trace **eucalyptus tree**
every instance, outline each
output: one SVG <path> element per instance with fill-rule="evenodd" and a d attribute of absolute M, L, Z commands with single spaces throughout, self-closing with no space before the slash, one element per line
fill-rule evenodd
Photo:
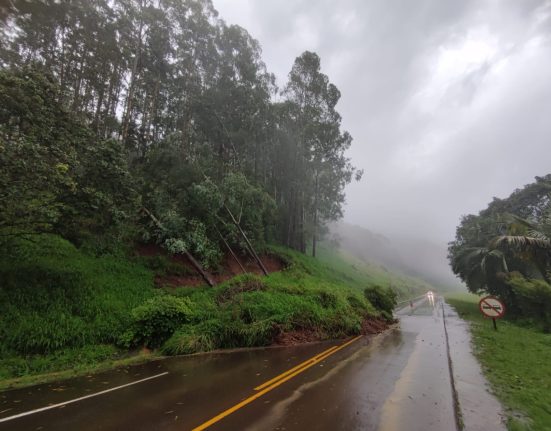
<path fill-rule="evenodd" d="M 3 39 L 0 48 L 0 66 L 9 74 L 15 75 L 27 98 L 35 80 L 36 97 L 44 97 L 45 82 L 52 83 L 51 110 L 59 113 L 55 128 L 68 124 L 75 135 L 58 143 L 68 146 L 60 153 L 60 167 L 65 165 L 64 157 L 71 155 L 76 177 L 68 176 L 82 186 L 77 193 L 53 193 L 59 203 L 84 217 L 64 220 L 67 235 L 77 238 L 84 219 L 95 220 L 89 227 L 101 231 L 113 215 L 105 210 L 119 189 L 129 197 L 128 172 L 140 199 L 167 226 L 179 226 L 178 238 L 188 238 L 188 247 L 212 263 L 218 252 L 219 233 L 225 234 L 233 245 L 240 243 L 221 206 L 198 205 L 198 196 L 213 204 L 218 193 L 229 210 L 243 215 L 243 226 L 249 236 L 259 243 L 274 239 L 304 252 L 310 238 L 315 252 L 316 243 L 326 221 L 341 217 L 345 185 L 359 174 L 344 155 L 353 138 L 341 129 L 341 118 L 336 108 L 341 93 L 321 71 L 319 56 L 307 51 L 295 60 L 281 103 L 273 100 L 279 95 L 274 76 L 265 68 L 259 43 L 244 29 L 220 20 L 211 0 L 14 0 L 0 12 Z M 8 139 L 11 163 L 19 157 L 29 163 L 37 153 Z M 41 137 L 40 148 L 57 148 L 52 135 Z M 52 220 L 57 223 L 66 212 L 51 209 Z M 34 115 L 45 108 L 41 102 L 31 109 Z M 89 202 L 97 200 L 97 220 Z M 45 176 L 53 175 L 52 166 L 45 164 Z M 36 198 L 42 208 L 51 208 L 48 203 Z M 33 72 L 20 75 L 32 65 Z M 41 194 L 38 183 L 33 193 Z"/>
<path fill-rule="evenodd" d="M 295 107 L 294 120 L 297 124 L 297 134 L 292 157 L 292 164 L 295 175 L 289 191 L 291 209 L 289 223 L 296 229 L 298 250 L 306 250 L 306 238 L 304 234 L 309 233 L 312 239 L 312 254 L 315 255 L 319 228 L 324 222 L 338 219 L 342 214 L 343 192 L 344 186 L 352 180 L 353 175 L 359 180 L 362 173 L 354 168 L 344 154 L 351 144 L 353 138 L 346 132 L 341 131 L 341 116 L 335 109 L 341 95 L 337 88 L 321 70 L 320 59 L 317 54 L 306 51 L 296 59 L 289 75 L 289 81 L 284 91 L 288 99 Z"/>

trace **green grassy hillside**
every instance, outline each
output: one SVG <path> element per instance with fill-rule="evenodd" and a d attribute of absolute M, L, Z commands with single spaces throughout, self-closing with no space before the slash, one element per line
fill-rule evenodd
<path fill-rule="evenodd" d="M 392 286 L 405 295 L 409 287 L 405 280 L 382 274 L 324 248 L 319 260 L 279 247 L 269 247 L 268 252 L 276 255 L 286 263 L 284 270 L 262 277 L 250 274 L 238 276 L 213 288 L 203 287 L 155 288 L 153 280 L 161 265 L 143 259 L 120 256 L 91 256 L 58 237 L 45 235 L 33 240 L 16 243 L 0 257 L 0 300 L 2 307 L 0 318 L 0 379 L 4 387 L 34 380 L 30 377 L 69 369 L 80 372 L 133 356 L 145 347 L 154 354 L 182 354 L 223 348 L 266 345 L 291 339 L 302 341 L 336 338 L 361 333 L 364 321 L 371 319 L 389 319 L 394 295 L 383 287 L 392 279 Z M 368 287 L 379 284 L 382 288 Z"/>
<path fill-rule="evenodd" d="M 81 252 L 65 240 L 54 236 L 42 236 L 29 241 L 16 242 L 0 256 L 0 301 L 2 311 L 0 315 L 0 380 L 60 370 L 73 367 L 84 367 L 119 356 L 120 351 L 114 346 L 118 335 L 130 324 L 131 310 L 153 296 L 153 273 L 142 266 L 124 259 L 110 256 L 94 257 Z"/>
<path fill-rule="evenodd" d="M 430 290 L 437 290 L 436 288 L 423 280 L 402 274 L 398 272 L 388 270 L 384 267 L 379 265 L 367 263 L 359 259 L 343 250 L 331 248 L 327 244 L 323 243 L 318 249 L 318 257 L 321 262 L 337 271 L 344 276 L 350 285 L 362 288 L 366 286 L 375 285 L 387 287 L 393 290 L 396 294 L 399 300 L 407 299 L 418 295 Z"/>

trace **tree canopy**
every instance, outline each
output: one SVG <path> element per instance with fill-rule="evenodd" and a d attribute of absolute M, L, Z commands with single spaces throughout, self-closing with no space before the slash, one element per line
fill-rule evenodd
<path fill-rule="evenodd" d="M 467 286 L 472 293 L 489 293 L 500 297 L 506 301 L 512 314 L 542 321 L 546 330 L 551 330 L 551 227 L 551 174 L 544 177 L 537 177 L 535 182 L 515 191 L 506 199 L 495 199 L 477 215 L 465 215 L 457 228 L 455 240 L 449 244 L 449 259 L 453 271 Z"/>
<path fill-rule="evenodd" d="M 92 242 L 102 249 L 111 243 L 136 240 L 157 241 L 175 252 L 185 247 L 207 266 L 215 266 L 223 251 L 223 241 L 244 250 L 245 246 L 230 213 L 255 244 L 275 241 L 305 252 L 308 243 L 312 243 L 314 255 L 316 242 L 327 222 L 341 217 L 345 185 L 361 175 L 344 155 L 353 138 L 341 128 L 341 118 L 336 108 L 341 93 L 321 71 L 320 57 L 309 51 L 297 57 L 281 92 L 262 60 L 260 44 L 241 27 L 224 23 L 209 0 L 96 0 L 92 1 L 14 0 L 1 10 L 0 81 L 0 236 L 55 232 L 77 244 Z M 163 228 L 144 215 L 140 208 L 147 208 Z"/>

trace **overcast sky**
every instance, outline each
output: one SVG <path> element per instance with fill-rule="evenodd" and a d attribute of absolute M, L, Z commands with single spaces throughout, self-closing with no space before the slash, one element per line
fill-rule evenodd
<path fill-rule="evenodd" d="M 343 93 L 338 108 L 343 117 L 343 126 L 355 138 L 349 154 L 356 166 L 365 170 L 363 180 L 348 187 L 345 220 L 390 235 L 415 234 L 426 235 L 442 244 L 452 239 L 461 215 L 480 211 L 494 196 L 506 197 L 516 188 L 532 181 L 534 177 L 551 173 L 551 2 L 524 0 L 496 1 L 468 0 L 376 0 L 212 0 L 226 23 L 242 25 L 260 42 L 268 69 L 277 76 L 279 87 L 283 86 L 294 59 L 305 50 L 316 51 L 321 57 L 322 69 Z"/>

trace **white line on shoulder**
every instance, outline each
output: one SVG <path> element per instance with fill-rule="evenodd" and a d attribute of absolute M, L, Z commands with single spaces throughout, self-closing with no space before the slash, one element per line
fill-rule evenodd
<path fill-rule="evenodd" d="M 64 402 L 51 405 L 37 409 L 25 412 L 0 419 L 0 423 L 9 421 L 15 419 L 33 414 L 63 406 L 104 394 L 120 389 L 156 378 L 160 377 L 164 375 L 168 374 L 168 372 L 165 372 L 155 375 L 139 380 L 115 387 L 74 399 Z"/>

